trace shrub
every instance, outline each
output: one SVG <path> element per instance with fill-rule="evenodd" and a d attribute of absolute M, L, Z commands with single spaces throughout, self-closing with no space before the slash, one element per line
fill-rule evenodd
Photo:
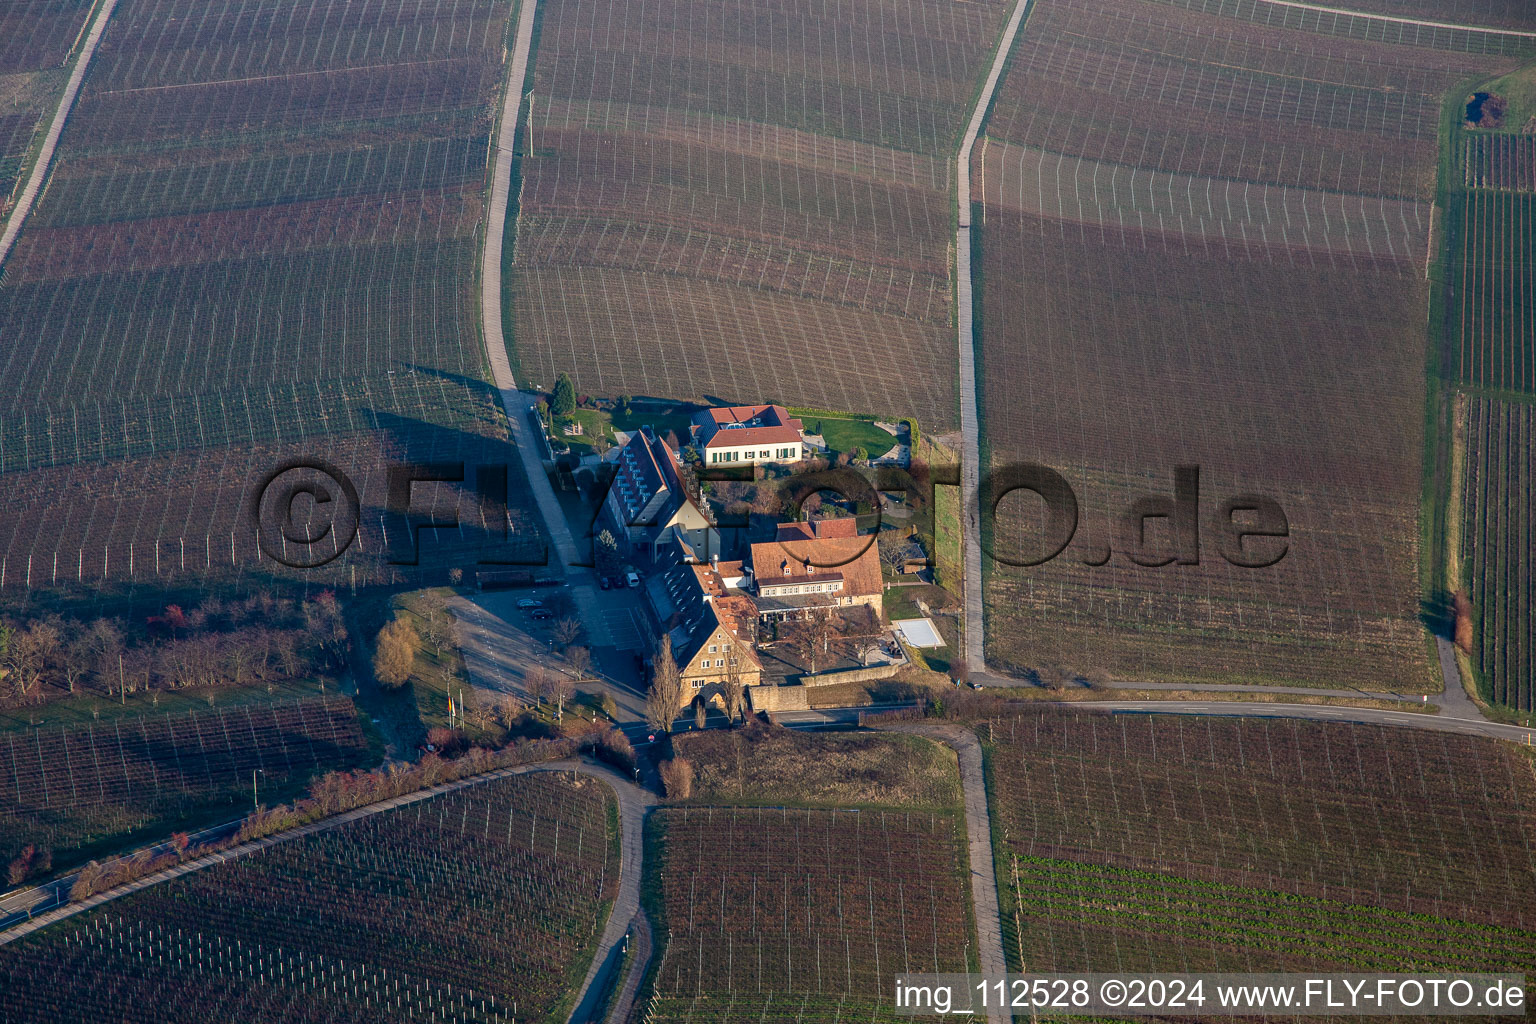
<path fill-rule="evenodd" d="M 615 728 L 610 727 L 593 731 L 582 741 L 582 749 L 589 752 L 597 759 L 620 769 L 627 773 L 632 773 L 636 766 L 636 756 L 632 744 L 624 734 Z"/>
<path fill-rule="evenodd" d="M 427 741 L 440 756 L 452 756 L 462 752 L 469 746 L 462 731 L 441 726 L 430 728 L 427 734 Z"/>
<path fill-rule="evenodd" d="M 1458 590 L 1454 596 L 1454 643 L 1463 653 L 1471 654 L 1474 636 L 1472 617 L 1472 605 L 1467 593 Z"/>
<path fill-rule="evenodd" d="M 661 764 L 660 771 L 665 796 L 670 799 L 686 799 L 691 796 L 694 772 L 691 762 L 683 758 L 674 758 Z"/>

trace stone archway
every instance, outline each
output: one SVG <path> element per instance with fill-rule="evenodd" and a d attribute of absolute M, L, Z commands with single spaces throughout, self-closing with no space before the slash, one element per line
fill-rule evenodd
<path fill-rule="evenodd" d="M 716 682 L 707 684 L 696 691 L 693 698 L 689 704 L 690 709 L 697 707 L 701 703 L 707 706 L 712 706 L 724 713 L 727 709 L 726 687 L 721 683 Z"/>

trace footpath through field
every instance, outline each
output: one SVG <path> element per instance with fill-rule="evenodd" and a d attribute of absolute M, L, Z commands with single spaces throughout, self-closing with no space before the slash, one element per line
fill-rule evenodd
<path fill-rule="evenodd" d="M 971 730 L 952 723 L 930 721 L 882 723 L 874 728 L 916 734 L 944 743 L 956 751 L 963 795 L 970 867 L 970 885 L 977 936 L 979 969 L 981 973 L 996 976 L 1007 973 L 1002 940 L 1001 923 L 982 753 L 979 740 Z M 988 1024 L 1002 1024 L 1013 1019 L 1007 1008 L 988 1005 L 987 1016 Z"/>
<path fill-rule="evenodd" d="M 958 190 L 958 222 L 956 244 L 956 305 L 958 330 L 960 402 L 963 440 L 962 459 L 962 491 L 964 546 L 963 581 L 963 620 L 964 656 L 973 672 L 985 671 L 984 618 L 979 486 L 980 474 L 979 422 L 973 311 L 970 168 L 972 152 L 1012 47 L 1032 0 L 1016 0 L 987 76 L 972 111 L 956 159 L 956 178 Z"/>
<path fill-rule="evenodd" d="M 1251 0 L 1257 5 L 1277 6 L 1375 21 L 1430 28 L 1530 38 L 1536 38 L 1536 31 L 1527 31 L 1495 27 L 1477 26 L 1424 20 L 1307 3 L 1300 0 Z"/>
<path fill-rule="evenodd" d="M 483 334 L 493 381 L 497 388 L 539 512 L 562 573 L 577 560 L 576 546 L 542 464 L 538 439 L 534 434 L 530 418 L 536 397 L 519 391 L 508 358 L 503 329 L 502 268 L 506 213 L 509 200 L 517 125 L 529 65 L 537 0 L 523 0 L 519 8 L 516 35 L 496 139 L 496 150 L 481 267 L 482 316 Z"/>
<path fill-rule="evenodd" d="M 71 111 L 89 64 L 118 0 L 103 0 L 72 68 L 66 87 L 61 96 L 49 129 L 27 182 L 0 236 L 0 267 L 2 267 L 46 180 L 51 162 L 66 121 Z"/>

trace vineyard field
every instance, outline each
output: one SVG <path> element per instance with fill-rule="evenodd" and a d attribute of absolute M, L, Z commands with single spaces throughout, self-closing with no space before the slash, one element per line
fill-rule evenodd
<path fill-rule="evenodd" d="M 56 1021 L 62 1006 L 78 1021 L 441 1021 L 506 1023 L 552 1017 L 584 972 L 619 877 L 615 804 L 607 788 L 592 779 L 536 773 L 459 790 L 289 842 L 145 890 L 0 949 L 0 972 L 7 994 L 6 1018 L 15 1021 Z"/>
<path fill-rule="evenodd" d="M 0 116 L 0 227 L 4 226 L 10 211 L 13 192 L 19 188 L 19 176 L 28 149 L 52 113 L 67 78 L 66 60 L 92 6 L 89 0 L 19 0 L 0 7 L 0 109 L 5 110 Z"/>
<path fill-rule="evenodd" d="M 231 818 L 250 809 L 253 772 L 262 772 L 261 785 L 270 793 L 288 793 L 323 772 L 363 766 L 368 756 L 356 709 L 348 698 L 334 697 L 217 708 L 180 714 L 121 719 L 80 727 L 0 732 L 0 859 L 9 860 L 26 844 L 50 848 L 59 862 L 74 859 L 70 853 L 139 833 L 164 832 L 169 824 L 226 810 Z"/>
<path fill-rule="evenodd" d="M 413 516 L 461 523 L 457 531 L 422 530 L 419 559 L 425 569 L 487 557 L 537 562 L 545 553 L 542 532 L 500 409 L 488 387 L 422 373 L 404 373 L 326 385 L 258 386 L 153 400 L 113 400 L 78 409 L 0 422 L 0 461 L 6 469 L 8 516 L 0 527 L 0 589 L 73 588 L 151 580 L 169 585 L 285 572 L 259 548 L 247 507 L 269 474 L 286 462 L 322 460 L 345 474 L 358 491 L 357 539 L 338 559 L 318 569 L 302 570 L 308 579 L 336 585 L 404 580 L 412 545 L 406 527 L 389 511 L 387 468 L 390 464 L 465 463 L 464 484 L 416 485 L 411 507 Z M 506 538 L 496 531 L 474 489 L 478 465 L 508 466 Z"/>
<path fill-rule="evenodd" d="M 1467 400 L 1467 455 L 1462 502 L 1463 516 L 1461 564 L 1468 578 L 1474 621 L 1472 660 L 1484 699 L 1526 712 L 1536 710 L 1536 656 L 1532 650 L 1533 609 L 1536 605 L 1536 503 L 1536 407 L 1471 395 Z"/>
<path fill-rule="evenodd" d="M 1519 192 L 1479 189 L 1452 192 L 1449 211 L 1454 257 L 1454 281 L 1448 295 L 1450 341 L 1456 379 L 1474 387 L 1536 394 L 1536 191 Z"/>
<path fill-rule="evenodd" d="M 301 19 L 250 1 L 232 4 L 211 15 L 185 0 L 128 0 L 111 17 L 61 141 L 48 188 L 4 269 L 0 318 L 12 343 L 0 347 L 7 415 L 78 398 L 90 383 L 110 380 L 114 394 L 135 397 L 174 395 L 251 383 L 345 378 L 376 374 L 410 362 L 477 377 L 482 363 L 475 320 L 474 238 L 481 211 L 489 133 L 510 3 L 464 0 L 400 10 L 379 1 L 332 7 Z"/>
<path fill-rule="evenodd" d="M 833 6 L 776 0 L 768 5 L 680 0 L 659 4 L 615 4 L 602 0 L 556 0 L 541 8 L 508 310 L 519 362 L 533 381 L 547 383 L 566 370 L 591 391 L 759 401 L 915 416 L 936 430 L 956 423 L 951 293 L 953 153 L 973 90 L 1008 9 L 1002 0 L 957 4 L 920 0 L 862 0 Z"/>
<path fill-rule="evenodd" d="M 1297 971 L 1523 970 L 1536 954 L 1536 855 L 1530 843 L 1536 818 L 1536 782 L 1522 753 L 1488 740 L 1385 727 L 1272 719 L 1250 720 L 1063 712 L 1025 713 L 978 723 L 987 746 L 995 832 L 1006 837 L 998 865 L 1008 957 L 1038 970 Z"/>
<path fill-rule="evenodd" d="M 391 526 L 382 515 L 386 463 L 405 460 L 509 465 L 514 530 L 536 539 L 534 520 L 520 520 L 528 494 L 495 394 L 486 386 L 476 281 L 491 135 L 504 69 L 510 0 L 454 0 L 406 7 L 372 0 L 305 10 L 238 0 L 214 11 L 186 0 L 122 0 L 112 13 L 63 133 L 47 186 L 0 274 L 0 471 L 6 494 L 0 513 L 0 587 L 31 590 L 114 580 L 286 569 L 258 557 L 250 526 L 240 519 L 252 486 L 284 460 L 322 458 L 342 466 L 364 497 L 362 541 L 330 581 L 392 582 L 400 573 L 379 556 Z M 86 5 L 27 3 L 22 8 L 83 9 Z M 477 525 L 466 507 L 461 537 Z"/>
<path fill-rule="evenodd" d="M 1335 32 L 1314 13 L 1247 0 L 1051 0 L 1035 5 L 1018 40 L 972 169 L 981 200 L 979 305 L 982 421 L 992 466 L 1032 462 L 1057 469 L 1076 491 L 1080 517 L 1073 543 L 1053 561 L 1030 567 L 990 562 L 986 574 L 988 662 L 1016 674 L 1057 664 L 1153 681 L 1339 686 L 1431 693 L 1440 687 L 1420 620 L 1418 567 L 1429 233 L 1445 214 L 1432 209 L 1442 95 L 1462 77 L 1512 67 L 1519 48 L 1502 35 L 1476 48 Z M 1166 520 L 1130 540 L 1120 519 L 1143 497 L 1171 498 L 1177 466 L 1199 467 L 1199 551 L 1178 551 L 1180 563 L 1154 567 L 1172 548 Z M 1279 503 L 1288 536 L 1263 552 L 1280 560 L 1262 568 L 1238 567 L 1220 551 L 1222 501 L 1256 493 Z M 1039 515 L 1019 496 L 1005 501 L 986 544 L 1013 563 L 1038 550 Z"/>
<path fill-rule="evenodd" d="M 1153 0 L 1167 5 L 1244 20 L 1260 25 L 1336 36 L 1356 41 L 1454 51 L 1479 55 L 1509 56 L 1523 53 L 1530 44 L 1528 38 L 1486 29 L 1510 29 L 1520 32 L 1532 31 L 1533 21 L 1528 7 L 1519 0 L 1361 0 L 1347 5 L 1294 3 L 1283 0 Z"/>
<path fill-rule="evenodd" d="M 664 920 L 666 938 L 646 1019 L 654 1023 L 706 1019 L 726 1024 L 803 1019 L 898 1020 L 890 1005 L 889 979 L 898 972 L 964 971 L 974 949 L 963 847 L 963 828 L 949 813 L 751 808 L 687 807 L 660 810 L 652 820 L 652 838 L 661 851 L 651 921 Z"/>
<path fill-rule="evenodd" d="M 1460 161 L 1463 186 L 1468 188 L 1531 192 L 1536 191 L 1536 135 L 1489 134 L 1478 132 L 1464 132 L 1461 137 L 1462 152 Z"/>

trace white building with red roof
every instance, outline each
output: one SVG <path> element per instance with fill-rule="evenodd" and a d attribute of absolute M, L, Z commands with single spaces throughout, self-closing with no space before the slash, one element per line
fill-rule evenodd
<path fill-rule="evenodd" d="M 705 409 L 696 414 L 694 420 L 694 434 L 704 465 L 791 463 L 800 461 L 806 456 L 802 420 L 792 417 L 781 405 L 756 405 Z"/>

